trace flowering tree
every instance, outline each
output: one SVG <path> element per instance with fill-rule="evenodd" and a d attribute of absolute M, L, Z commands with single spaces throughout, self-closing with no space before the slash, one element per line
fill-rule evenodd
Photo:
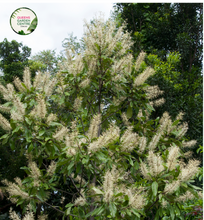
<path fill-rule="evenodd" d="M 25 179 L 16 178 L 14 183 L 4 180 L 9 198 L 11 202 L 22 207 L 23 214 L 10 210 L 10 219 L 74 219 L 151 219 L 169 219 L 183 219 L 180 211 L 182 202 L 194 198 L 202 197 L 200 189 L 191 184 L 199 168 L 199 160 L 189 159 L 191 152 L 185 150 L 195 145 L 196 140 L 186 142 L 184 136 L 188 128 L 187 123 L 180 123 L 183 113 L 179 113 L 174 122 L 166 111 L 161 117 L 154 120 L 148 118 L 155 107 L 164 103 L 164 98 L 159 98 L 162 94 L 158 86 L 150 86 L 144 82 L 154 74 L 154 69 L 146 66 L 144 59 L 146 54 L 142 51 L 135 62 L 129 49 L 132 44 L 130 36 L 124 29 L 124 25 L 117 29 L 115 24 L 112 20 L 105 21 L 99 16 L 90 24 L 86 23 L 86 30 L 83 38 L 85 49 L 82 54 L 76 54 L 71 51 L 67 51 L 67 61 L 61 65 L 61 71 L 55 76 L 51 76 L 47 73 L 38 72 L 32 82 L 30 71 L 26 67 L 22 83 L 18 77 L 14 81 L 15 89 L 12 84 L 0 85 L 0 90 L 7 103 L 0 107 L 1 111 L 11 113 L 10 122 L 0 115 L 0 126 L 9 133 L 1 137 L 4 144 L 9 144 L 12 150 L 19 148 L 27 158 L 28 164 L 24 169 L 26 174 Z"/>

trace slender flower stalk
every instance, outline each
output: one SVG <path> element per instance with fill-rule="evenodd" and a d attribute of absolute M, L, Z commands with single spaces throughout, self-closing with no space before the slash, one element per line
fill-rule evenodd
<path fill-rule="evenodd" d="M 7 186 L 6 190 L 9 194 L 11 196 L 19 196 L 26 200 L 30 200 L 30 197 L 28 193 L 22 190 L 20 186 L 15 183 L 9 182 L 8 180 L 4 180 L 1 182 Z"/>
<path fill-rule="evenodd" d="M 129 126 L 121 138 L 121 149 L 122 151 L 131 152 L 138 144 L 138 134 L 132 132 L 132 128 L 133 129 L 131 126 Z"/>
<path fill-rule="evenodd" d="M 148 99 L 152 99 L 157 97 L 162 94 L 163 94 L 163 90 L 162 92 L 157 85 L 153 86 L 149 86 L 145 88 L 144 89 L 146 93 Z"/>
<path fill-rule="evenodd" d="M 146 55 L 146 53 L 142 51 L 141 51 L 136 61 L 135 68 L 136 71 L 138 71 L 140 67 L 142 62 L 143 62 Z"/>
<path fill-rule="evenodd" d="M 48 121 L 46 121 L 48 125 L 52 122 L 57 120 L 57 116 L 55 114 L 51 113 L 52 114 L 48 115 L 47 120 Z"/>
<path fill-rule="evenodd" d="M 147 140 L 146 137 L 142 136 L 141 138 L 140 136 L 139 144 L 139 148 L 138 153 L 142 154 L 146 148 L 147 144 Z"/>
<path fill-rule="evenodd" d="M 192 140 L 187 142 L 182 142 L 182 147 L 186 148 L 190 148 L 196 145 L 197 141 L 196 140 Z"/>
<path fill-rule="evenodd" d="M 10 125 L 10 124 L 6 118 L 4 118 L 4 116 L 0 114 L 0 126 L 6 131 L 10 131 L 12 129 Z"/>
<path fill-rule="evenodd" d="M 48 176 L 52 176 L 54 173 L 56 169 L 57 164 L 55 163 L 57 162 L 52 161 L 47 170 L 47 174 Z"/>
<path fill-rule="evenodd" d="M 98 137 L 98 132 L 99 126 L 101 122 L 101 114 L 96 114 L 98 115 L 95 115 L 91 121 L 87 135 L 88 136 L 90 140 L 94 138 Z"/>
<path fill-rule="evenodd" d="M 65 127 L 63 127 L 53 135 L 54 138 L 58 140 L 62 140 L 65 135 L 66 137 L 67 132 L 68 134 L 68 129 Z"/>
<path fill-rule="evenodd" d="M 108 203 L 111 201 L 113 194 L 114 178 L 111 172 L 109 171 L 107 171 L 104 177 L 103 187 L 104 191 L 104 200 L 107 204 Z"/>
<path fill-rule="evenodd" d="M 0 105 L 0 111 L 4 113 L 10 113 L 11 111 L 11 107 L 7 107 L 3 105 Z"/>
<path fill-rule="evenodd" d="M 157 143 L 158 144 L 160 139 L 162 135 L 162 133 L 161 132 L 157 132 L 153 137 L 148 146 L 149 150 L 153 150 L 157 147 Z"/>
<path fill-rule="evenodd" d="M 139 194 L 140 193 L 135 193 L 135 196 L 131 189 L 128 189 L 126 193 L 128 195 L 129 199 L 129 204 L 132 208 L 140 210 L 141 209 L 145 206 L 145 201 L 144 196 Z"/>
<path fill-rule="evenodd" d="M 165 99 L 163 98 L 158 99 L 153 101 L 153 105 L 157 107 L 163 105 L 165 103 Z"/>
<path fill-rule="evenodd" d="M 23 77 L 23 81 L 25 85 L 27 88 L 28 89 L 32 88 L 31 87 L 31 75 L 30 70 L 27 66 L 24 71 Z"/>
<path fill-rule="evenodd" d="M 137 76 L 134 82 L 133 86 L 136 87 L 142 85 L 149 77 L 155 73 L 154 69 L 150 67 L 147 67 L 142 73 Z"/>
<path fill-rule="evenodd" d="M 119 138 L 120 134 L 120 130 L 117 126 L 113 125 L 111 125 L 109 129 L 100 136 L 99 137 L 98 139 L 90 144 L 88 149 L 89 153 L 98 151 L 98 150 L 104 146 L 108 145 L 110 143 L 118 138 Z"/>
<path fill-rule="evenodd" d="M 179 181 L 181 180 L 175 180 L 177 181 L 173 181 L 172 183 L 166 185 L 164 191 L 165 194 L 171 194 L 175 192 L 178 188 L 179 187 L 181 182 Z"/>
<path fill-rule="evenodd" d="M 15 211 L 14 212 L 12 208 L 10 208 L 9 213 L 9 217 L 13 220 L 21 220 Z"/>
<path fill-rule="evenodd" d="M 189 180 L 198 173 L 199 169 L 199 167 L 200 161 L 196 160 L 189 160 L 188 164 L 184 167 L 181 170 L 181 174 L 180 172 L 178 179 L 179 177 L 180 181 L 184 182 Z"/>
<path fill-rule="evenodd" d="M 75 99 L 73 107 L 75 111 L 79 110 L 79 109 L 81 106 L 82 101 L 82 97 L 79 97 Z"/>
<path fill-rule="evenodd" d="M 15 96 L 15 99 L 13 101 L 14 106 L 17 108 L 17 113 L 21 115 L 22 116 L 26 115 L 25 114 L 25 108 L 23 103 L 21 102 L 19 97 L 17 96 Z"/>
<path fill-rule="evenodd" d="M 17 77 L 14 79 L 14 83 L 17 88 L 20 92 L 25 92 L 26 90 L 26 88 L 22 85 L 22 81 Z"/>
<path fill-rule="evenodd" d="M 129 122 L 126 114 L 124 113 L 123 112 L 121 116 L 123 121 L 126 126 L 130 126 L 130 122 Z"/>
<path fill-rule="evenodd" d="M 45 118 L 46 114 L 47 114 L 46 105 L 44 98 L 40 97 L 38 99 L 38 103 L 34 110 L 33 111 L 34 116 L 37 116 L 42 119 Z"/>
<path fill-rule="evenodd" d="M 188 129 L 188 122 L 187 124 L 186 122 L 182 124 L 181 127 L 181 128 L 177 136 L 179 139 L 185 135 Z"/>
<path fill-rule="evenodd" d="M 35 76 L 33 86 L 34 88 L 38 88 L 40 86 L 42 79 L 42 72 L 38 71 L 36 75 Z"/>
<path fill-rule="evenodd" d="M 177 202 L 183 202 L 188 200 L 192 200 L 196 197 L 190 192 L 188 190 L 185 194 L 181 195 L 177 198 L 176 199 Z"/>
<path fill-rule="evenodd" d="M 55 85 L 56 85 L 57 81 L 57 80 L 58 79 L 54 78 L 48 82 L 45 86 L 44 91 L 46 96 L 51 96 Z"/>
<path fill-rule="evenodd" d="M 28 165 L 31 171 L 30 177 L 31 176 L 34 180 L 34 186 L 38 187 L 40 184 L 40 180 L 41 174 L 39 169 L 37 165 L 33 160 L 31 163 L 30 161 Z"/>
<path fill-rule="evenodd" d="M 13 88 L 12 84 L 7 84 L 7 89 L 2 85 L 0 83 L 0 91 L 2 94 L 4 99 L 8 101 L 9 101 L 13 100 L 14 90 L 14 86 Z"/>
<path fill-rule="evenodd" d="M 147 168 L 146 164 L 143 162 L 141 162 L 140 165 L 140 170 L 144 178 L 148 180 L 152 180 L 151 179 L 150 175 L 147 174 L 150 173 L 148 169 Z"/>
<path fill-rule="evenodd" d="M 11 112 L 11 118 L 15 121 L 21 121 L 21 123 L 24 119 L 23 115 L 22 115 L 17 112 L 13 110 Z"/>
<path fill-rule="evenodd" d="M 90 79 L 88 78 L 84 80 L 80 83 L 79 87 L 84 88 L 88 87 L 90 83 Z"/>
<path fill-rule="evenodd" d="M 167 166 L 170 171 L 174 169 L 175 169 L 177 163 L 177 159 L 179 155 L 179 148 L 176 146 L 177 147 L 171 146 L 172 147 L 168 149 L 169 152 L 167 160 Z"/>
<path fill-rule="evenodd" d="M 156 155 L 152 152 L 154 151 L 149 151 L 148 157 L 147 157 L 150 173 L 151 175 L 155 177 L 159 174 L 164 170 L 163 161 L 160 155 Z"/>

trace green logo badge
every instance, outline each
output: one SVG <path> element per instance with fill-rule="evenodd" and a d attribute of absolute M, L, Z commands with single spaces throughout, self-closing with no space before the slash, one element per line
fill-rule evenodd
<path fill-rule="evenodd" d="M 37 18 L 36 14 L 30 9 L 25 7 L 23 7 L 15 10 L 12 14 L 10 18 L 10 23 L 12 30 L 18 34 L 23 35 L 27 35 L 31 33 L 36 29 L 38 21 Z"/>

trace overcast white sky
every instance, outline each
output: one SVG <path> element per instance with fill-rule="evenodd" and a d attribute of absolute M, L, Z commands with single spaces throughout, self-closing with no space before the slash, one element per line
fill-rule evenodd
<path fill-rule="evenodd" d="M 62 49 L 62 41 L 71 33 L 79 39 L 82 37 L 84 20 L 90 21 L 94 17 L 96 13 L 100 11 L 104 13 L 106 19 L 110 18 L 110 13 L 113 8 L 113 3 L 109 1 L 97 2 L 98 1 L 93 2 L 67 1 L 67 3 L 58 1 L 58 3 L 54 2 L 32 3 L 27 3 L 30 1 L 15 1 L 17 2 L 9 1 L 0 1 L 0 43 L 7 37 L 8 41 L 15 40 L 18 42 L 21 42 L 32 49 L 32 56 L 40 51 L 49 49 L 54 50 L 55 48 L 58 54 Z M 38 25 L 34 32 L 28 35 L 19 35 L 13 31 L 10 25 L 10 17 L 13 12 L 20 7 L 26 7 L 32 9 L 36 13 L 38 20 Z"/>

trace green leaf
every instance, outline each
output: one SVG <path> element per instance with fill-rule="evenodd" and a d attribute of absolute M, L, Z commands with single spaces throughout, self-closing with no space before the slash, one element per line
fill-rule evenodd
<path fill-rule="evenodd" d="M 110 212 L 112 217 L 115 217 L 117 210 L 117 208 L 114 203 L 111 202 L 109 205 Z"/>
<path fill-rule="evenodd" d="M 171 205 L 169 208 L 170 212 L 171 220 L 174 220 L 175 216 L 174 209 Z"/>
<path fill-rule="evenodd" d="M 95 187 L 91 188 L 94 190 L 95 194 L 98 194 L 103 195 L 103 192 L 99 189 Z"/>
<path fill-rule="evenodd" d="M 131 210 L 133 213 L 134 214 L 139 218 L 140 218 L 140 214 L 138 213 L 136 209 L 131 209 Z"/>
<path fill-rule="evenodd" d="M 121 192 L 117 194 L 116 193 L 115 197 L 118 197 L 123 195 L 123 193 Z"/>
<path fill-rule="evenodd" d="M 158 188 L 158 184 L 155 180 L 152 184 L 152 191 L 154 196 L 158 195 L 157 194 Z"/>
<path fill-rule="evenodd" d="M 24 201 L 23 199 L 19 199 L 17 203 L 17 206 L 22 204 Z"/>
<path fill-rule="evenodd" d="M 28 152 L 29 154 L 32 150 L 33 148 L 34 147 L 32 143 L 29 145 Z"/>
<path fill-rule="evenodd" d="M 9 138 L 9 136 L 7 136 L 2 142 L 3 145 L 6 144 Z M 11 147 L 13 147 L 12 145 Z"/>
<path fill-rule="evenodd" d="M 96 155 L 98 158 L 100 160 L 104 162 L 106 162 L 108 158 L 107 157 L 106 155 L 101 152 L 97 152 Z"/>
<path fill-rule="evenodd" d="M 172 123 L 172 127 L 178 125 L 178 124 L 180 121 L 181 120 L 177 120 Z"/>
<path fill-rule="evenodd" d="M 66 216 L 70 214 L 71 210 L 72 207 L 69 207 L 65 212 L 65 214 Z"/>
<path fill-rule="evenodd" d="M 73 167 L 75 162 L 73 161 L 71 161 L 71 162 L 67 168 L 67 170 L 69 170 Z"/>
<path fill-rule="evenodd" d="M 30 125 L 32 124 L 32 120 L 31 122 L 27 117 L 25 117 L 25 121 Z"/>
<path fill-rule="evenodd" d="M 45 130 L 40 130 L 39 132 L 39 136 L 42 136 L 45 132 Z"/>
<path fill-rule="evenodd" d="M 5 135 L 1 136 L 0 140 L 1 139 L 7 138 L 9 134 L 3 134 Z"/>
<path fill-rule="evenodd" d="M 82 160 L 82 164 L 87 164 L 89 160 L 89 157 L 84 158 Z"/>
<path fill-rule="evenodd" d="M 147 109 L 149 112 L 150 114 L 152 111 L 156 111 L 155 110 L 151 105 L 147 103 L 146 105 Z"/>
<path fill-rule="evenodd" d="M 136 160 L 134 164 L 134 169 L 137 170 L 139 169 L 139 165 L 140 165 Z"/>
<path fill-rule="evenodd" d="M 133 166 L 134 165 L 132 160 L 130 156 L 129 155 L 128 160 L 131 166 Z"/>
<path fill-rule="evenodd" d="M 82 166 L 81 163 L 77 163 L 76 173 L 79 174 L 80 174 L 82 170 Z"/>
<path fill-rule="evenodd" d="M 46 141 L 50 140 L 51 138 L 50 137 L 46 137 L 45 140 Z"/>
<path fill-rule="evenodd" d="M 40 201 L 44 202 L 43 201 L 45 196 L 45 193 L 43 189 L 41 188 L 39 192 L 38 192 L 36 196 L 40 199 Z"/>
<path fill-rule="evenodd" d="M 132 107 L 129 106 L 127 110 L 127 114 L 126 112 L 127 118 L 131 118 L 132 116 L 133 111 L 132 113 Z"/>
<path fill-rule="evenodd" d="M 52 126 L 62 126 L 62 124 L 55 122 L 50 122 L 49 125 Z"/>
<path fill-rule="evenodd" d="M 36 204 L 34 200 L 31 200 L 30 202 L 32 209 L 35 214 L 36 211 Z"/>
<path fill-rule="evenodd" d="M 155 216 L 154 220 L 159 220 L 159 209 L 158 209 Z"/>
<path fill-rule="evenodd" d="M 19 131 L 20 127 L 21 126 L 16 127 L 12 132 L 12 134 L 13 134 Z M 0 137 L 0 139 L 1 139 L 1 138 Z"/>
<path fill-rule="evenodd" d="M 71 207 L 75 204 L 69 203 L 64 207 L 69 208 L 67 207 Z"/>
<path fill-rule="evenodd" d="M 99 208 L 95 209 L 91 212 L 86 215 L 85 218 L 89 217 L 90 216 L 97 215 L 101 214 L 104 210 L 104 206 L 100 206 Z"/>
<path fill-rule="evenodd" d="M 22 184 L 29 182 L 30 182 L 31 178 L 30 180 L 30 177 L 25 178 L 22 182 Z"/>

